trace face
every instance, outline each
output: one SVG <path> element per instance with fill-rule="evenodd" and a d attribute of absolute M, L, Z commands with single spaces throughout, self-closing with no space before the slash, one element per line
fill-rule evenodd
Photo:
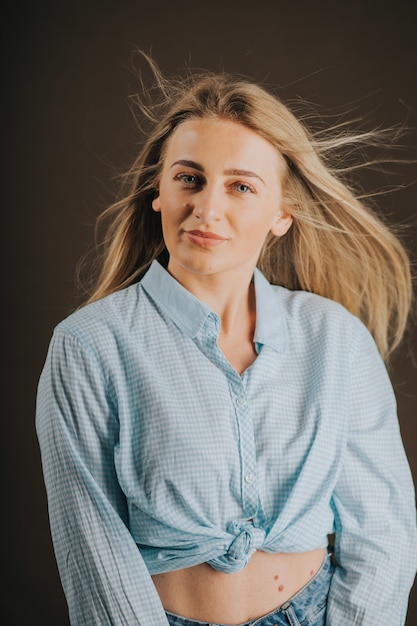
<path fill-rule="evenodd" d="M 169 257 L 168 271 L 186 286 L 190 280 L 213 277 L 231 280 L 250 280 L 264 242 L 270 230 L 275 236 L 282 236 L 291 225 L 291 217 L 285 213 L 282 201 L 282 185 L 283 161 L 272 144 L 250 129 L 234 121 L 224 120 L 201 119 L 186 121 L 178 127 L 168 141 L 160 178 L 159 193 L 152 204 L 154 210 L 161 213 L 162 230 Z"/>

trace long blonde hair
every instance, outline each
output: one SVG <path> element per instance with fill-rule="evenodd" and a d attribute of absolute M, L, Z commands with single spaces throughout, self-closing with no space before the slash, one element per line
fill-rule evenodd
<path fill-rule="evenodd" d="M 98 217 L 97 228 L 105 225 L 105 234 L 99 247 L 99 273 L 86 304 L 139 281 L 155 258 L 166 266 L 168 256 L 162 235 L 160 215 L 151 210 L 151 202 L 156 193 L 166 143 L 177 126 L 186 120 L 211 117 L 234 120 L 252 129 L 271 143 L 286 160 L 284 184 L 286 210 L 293 216 L 293 226 L 282 238 L 268 237 L 257 265 L 271 283 L 312 292 L 337 301 L 362 320 L 373 335 L 382 356 L 386 359 L 401 341 L 407 324 L 412 298 L 411 274 L 409 257 L 397 234 L 355 193 L 342 174 L 330 165 L 338 148 L 357 146 L 373 139 L 373 132 L 353 135 L 343 132 L 315 136 L 275 94 L 248 79 L 223 73 L 188 71 L 186 77 L 165 78 L 149 55 L 144 55 L 152 71 L 154 86 L 135 99 L 142 117 L 148 125 L 145 141 L 124 179 L 121 197 Z"/>

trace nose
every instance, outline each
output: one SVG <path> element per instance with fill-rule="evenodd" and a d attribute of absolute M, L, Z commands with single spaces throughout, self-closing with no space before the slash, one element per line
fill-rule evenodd
<path fill-rule="evenodd" d="M 223 217 L 226 199 L 225 195 L 220 185 L 206 185 L 194 198 L 193 214 L 195 217 L 203 222 L 217 221 Z"/>

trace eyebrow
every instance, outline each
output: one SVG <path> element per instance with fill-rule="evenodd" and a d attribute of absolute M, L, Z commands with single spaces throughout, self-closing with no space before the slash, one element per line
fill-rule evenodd
<path fill-rule="evenodd" d="M 232 168 L 224 171 L 224 175 L 239 176 L 243 176 L 257 178 L 265 185 L 265 183 L 261 176 L 253 171 L 241 169 L 236 169 Z M 181 165 L 192 168 L 204 173 L 204 167 L 200 164 L 191 160 L 180 159 L 174 162 L 171 166 L 171 168 L 177 165 Z"/>

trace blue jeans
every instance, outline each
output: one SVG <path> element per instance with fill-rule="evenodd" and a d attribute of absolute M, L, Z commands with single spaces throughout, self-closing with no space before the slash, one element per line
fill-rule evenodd
<path fill-rule="evenodd" d="M 334 566 L 328 554 L 321 567 L 312 579 L 299 591 L 281 606 L 264 616 L 244 623 L 239 626 L 325 626 L 327 599 L 331 580 L 334 570 Z M 216 624 L 192 620 L 167 612 L 166 613 L 170 626 L 225 626 L 227 625 Z"/>

